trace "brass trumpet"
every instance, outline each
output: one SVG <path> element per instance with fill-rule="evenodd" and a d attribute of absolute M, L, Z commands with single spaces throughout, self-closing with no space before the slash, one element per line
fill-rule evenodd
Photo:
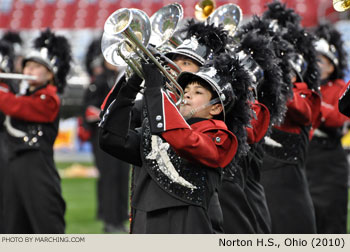
<path fill-rule="evenodd" d="M 333 6 L 336 11 L 341 12 L 342 12 L 350 8 L 350 0 L 333 0 Z"/>
<path fill-rule="evenodd" d="M 216 6 L 216 4 L 214 0 L 203 0 L 201 1 L 195 5 L 195 16 L 197 20 L 201 21 L 205 21 L 214 10 Z"/>
<path fill-rule="evenodd" d="M 136 74 L 143 78 L 142 68 L 140 63 L 140 59 L 146 61 L 151 60 L 159 69 L 170 82 L 171 86 L 170 90 L 174 93 L 177 98 L 175 102 L 177 106 L 182 103 L 184 94 L 181 87 L 170 73 L 159 62 L 147 47 L 148 46 L 151 34 L 151 24 L 147 14 L 140 10 L 123 8 L 116 11 L 109 16 L 105 23 L 101 45 L 102 53 L 108 63 L 117 66 L 122 66 L 129 65 Z"/>

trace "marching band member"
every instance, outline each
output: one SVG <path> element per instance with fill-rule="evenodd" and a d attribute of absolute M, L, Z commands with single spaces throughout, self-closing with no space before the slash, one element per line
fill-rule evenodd
<path fill-rule="evenodd" d="M 235 60 L 225 55 L 214 63 L 215 68 L 211 66 L 201 68 L 197 73 L 184 72 L 178 77 L 178 81 L 184 88 L 186 102 L 177 109 L 164 91 L 164 78 L 154 66 L 149 64 L 144 64 L 145 80 L 145 89 L 146 114 L 141 131 L 137 131 L 128 129 L 128 117 L 135 95 L 139 90 L 138 81 L 133 78 L 121 90 L 117 98 L 109 107 L 101 123 L 101 148 L 110 153 L 142 167 L 134 172 L 135 182 L 132 198 L 132 206 L 135 211 L 132 217 L 131 233 L 213 233 L 211 222 L 208 215 L 208 208 L 209 202 L 220 181 L 220 170 L 230 163 L 236 152 L 238 146 L 237 137 L 227 128 L 240 126 L 236 125 L 224 124 L 225 117 L 228 122 L 236 119 L 230 112 L 238 101 L 231 82 L 234 72 L 231 66 Z M 122 123 L 115 121 L 123 117 Z"/>
<path fill-rule="evenodd" d="M 224 29 L 222 25 L 217 26 L 203 22 L 197 22 L 190 18 L 183 29 L 178 32 L 185 34 L 184 41 L 175 49 L 167 53 L 166 56 L 173 60 L 182 71 L 197 72 L 201 66 L 205 65 L 205 62 L 213 58 L 213 56 L 225 51 L 226 50 L 225 46 L 229 40 L 228 34 Z M 209 209 L 209 213 L 214 231 L 216 233 L 223 233 L 223 218 L 220 206 L 220 204 L 217 192 L 215 192 L 210 202 Z"/>
<path fill-rule="evenodd" d="M 248 32 L 243 28 L 236 33 L 240 39 L 240 43 L 235 50 L 239 53 L 243 54 L 242 61 L 249 69 L 250 75 L 253 75 L 254 83 L 253 89 L 254 93 L 254 100 L 252 107 L 256 114 L 255 118 L 251 121 L 252 127 L 247 129 L 250 148 L 248 155 L 240 160 L 237 167 L 240 172 L 234 176 L 224 172 L 223 182 L 220 188 L 219 195 L 224 217 L 224 229 L 225 233 L 269 233 L 271 229 L 271 223 L 265 197 L 264 190 L 260 183 L 260 172 L 259 168 L 263 154 L 261 143 L 262 138 L 267 134 L 271 124 L 280 122 L 284 116 L 286 96 L 281 93 L 283 83 L 281 70 L 278 65 L 279 60 L 274 53 L 272 43 L 267 37 L 256 32 Z"/>
<path fill-rule="evenodd" d="M 104 60 L 100 47 L 101 43 L 101 39 L 96 39 L 90 44 L 86 59 L 86 65 L 89 73 L 93 74 L 92 82 L 85 91 L 83 102 L 83 121 L 79 131 L 82 140 L 85 136 L 89 136 L 89 141 L 91 142 L 95 164 L 99 172 L 99 176 L 97 182 L 97 217 L 104 222 L 104 231 L 107 233 L 117 233 L 126 232 L 124 224 L 128 219 L 128 213 L 129 165 L 101 150 L 98 141 L 98 123 L 100 120 L 100 107 L 105 97 L 114 85 L 114 81 L 119 75 L 123 74 L 121 70 Z"/>
<path fill-rule="evenodd" d="M 187 71 L 194 72 L 198 71 L 199 67 L 203 65 L 208 58 L 212 58 L 214 54 L 219 52 L 224 49 L 224 45 L 226 44 L 227 35 L 222 27 L 216 27 L 202 23 L 196 23 L 191 19 L 187 24 L 185 28 L 182 32 L 186 33 L 186 39 L 178 48 L 171 52 L 165 55 L 176 60 L 174 60 L 178 65 L 182 71 Z M 214 206 L 218 205 L 217 194 L 216 197 L 214 196 L 212 201 Z M 105 104 L 110 104 L 110 96 L 105 99 Z M 134 115 L 139 113 L 133 109 L 133 117 L 132 121 L 135 121 Z M 220 222 L 222 218 L 219 217 L 217 222 Z M 219 210 L 219 215 L 221 214 L 221 210 Z"/>
<path fill-rule="evenodd" d="M 346 85 L 344 81 L 344 71 L 347 67 L 346 54 L 340 34 L 331 24 L 322 24 L 315 28 L 315 34 L 318 39 L 316 42 L 316 50 L 318 54 L 321 77 L 321 121 L 320 125 L 313 133 L 313 137 L 310 143 L 307 159 L 306 168 L 307 176 L 311 195 L 315 209 L 317 233 L 346 233 L 348 196 L 348 163 L 346 154 L 341 143 L 341 138 L 343 135 L 343 126 L 350 121 L 350 119 L 338 111 L 338 98 Z"/>
<path fill-rule="evenodd" d="M 275 125 L 272 129 L 270 136 L 273 142 L 265 142 L 264 146 L 265 152 L 262 168 L 261 182 L 264 187 L 272 222 L 272 233 L 315 233 L 316 229 L 314 211 L 305 173 L 305 161 L 307 149 L 309 142 L 309 132 L 312 126 L 316 124 L 320 107 L 320 98 L 318 94 L 318 79 L 319 75 L 316 54 L 313 45 L 314 40 L 313 36 L 305 31 L 299 24 L 300 19 L 292 9 L 288 9 L 278 1 L 276 1 L 269 5 L 269 9 L 264 13 L 263 18 L 276 19 L 279 26 L 283 27 L 287 31 L 283 33 L 282 38 L 286 40 L 294 46 L 295 52 L 292 62 L 294 76 L 292 77 L 293 87 L 293 98 L 287 102 L 287 111 L 284 121 L 281 125 Z"/>
<path fill-rule="evenodd" d="M 60 100 L 58 93 L 62 92 L 66 82 L 66 76 L 69 70 L 71 57 L 69 44 L 66 38 L 54 34 L 49 29 L 41 33 L 39 37 L 35 39 L 33 48 L 25 57 L 23 61 L 23 74 L 35 76 L 37 80 L 30 80 L 26 95 L 17 96 L 4 87 L 0 91 L 0 110 L 6 115 L 5 126 L 7 131 L 9 155 L 4 194 L 5 233 L 64 233 L 65 227 L 64 215 L 65 211 L 65 204 L 61 192 L 60 178 L 56 169 L 53 157 L 53 145 L 58 132 Z"/>

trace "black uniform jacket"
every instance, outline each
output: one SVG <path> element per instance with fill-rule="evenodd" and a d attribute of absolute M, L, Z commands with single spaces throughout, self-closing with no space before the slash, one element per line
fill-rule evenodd
<path fill-rule="evenodd" d="M 161 87 L 147 87 L 145 94 L 146 106 L 143 113 L 145 119 L 141 129 L 132 130 L 130 126 L 130 120 L 136 92 L 131 95 L 126 89 L 130 86 L 126 85 L 124 94 L 122 89 L 115 100 L 110 103 L 103 116 L 100 126 L 100 145 L 102 149 L 122 160 L 141 167 L 139 171 L 135 171 L 136 181 L 132 202 L 133 208 L 149 211 L 173 206 L 193 204 L 207 208 L 208 199 L 220 180 L 219 168 L 225 167 L 233 158 L 237 149 L 237 139 L 227 128 L 223 121 L 212 120 L 193 119 L 188 123 L 181 115 L 169 96 Z"/>

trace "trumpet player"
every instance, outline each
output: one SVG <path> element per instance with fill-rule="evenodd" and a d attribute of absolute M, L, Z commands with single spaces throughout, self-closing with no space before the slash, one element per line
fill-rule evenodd
<path fill-rule="evenodd" d="M 186 37 L 183 43 L 171 52 L 166 54 L 166 56 L 173 60 L 179 67 L 182 71 L 197 72 L 202 65 L 208 60 L 213 58 L 214 55 L 223 51 L 227 42 L 227 34 L 222 27 L 216 27 L 213 25 L 209 25 L 202 23 L 195 23 L 194 20 L 190 20 L 186 25 L 182 32 L 186 33 Z M 116 96 L 120 89 L 121 84 L 116 84 L 114 89 L 106 98 L 102 106 L 102 111 L 109 111 L 106 109 Z M 220 225 L 219 222 L 222 222 L 221 210 L 220 209 L 214 212 L 216 217 L 214 228 L 217 233 Z M 135 115 L 140 114 L 135 107 L 139 107 L 140 101 L 136 101 L 135 105 L 132 111 L 133 119 L 131 120 L 135 122 Z M 219 206 L 216 192 L 211 201 L 212 206 Z M 137 116 L 136 120 L 139 120 L 139 116 Z"/>
<path fill-rule="evenodd" d="M 100 143 L 102 148 L 107 152 L 119 158 L 141 167 L 134 171 L 135 184 L 132 189 L 132 206 L 131 233 L 214 233 L 208 214 L 209 203 L 220 181 L 221 169 L 229 165 L 238 150 L 238 142 L 244 143 L 244 135 L 234 135 L 230 129 L 236 126 L 244 131 L 244 126 L 235 121 L 234 112 L 248 112 L 249 108 L 246 102 L 247 86 L 242 87 L 243 83 L 232 83 L 233 77 L 237 73 L 232 71 L 234 65 L 238 65 L 238 60 L 226 55 L 219 55 L 212 65 L 203 66 L 197 73 L 183 72 L 178 76 L 178 82 L 184 89 L 186 103 L 177 108 L 164 90 L 164 77 L 153 64 L 142 64 L 145 75 L 145 116 L 141 129 L 133 130 L 129 128 L 130 112 L 132 108 L 134 99 L 140 88 L 141 79 L 136 76 L 131 77 L 126 85 L 122 87 L 117 98 L 109 106 L 101 122 Z M 243 93 L 235 93 L 236 88 Z"/>
<path fill-rule="evenodd" d="M 23 61 L 23 74 L 35 76 L 35 80 L 29 80 L 27 93 L 19 97 L 12 93 L 5 87 L 0 90 L 0 109 L 6 116 L 5 123 L 8 141 L 8 166 L 6 170 L 6 183 L 4 189 L 4 199 L 5 233 L 64 233 L 65 229 L 64 215 L 65 211 L 65 204 L 61 192 L 60 179 L 56 169 L 53 157 L 53 145 L 58 132 L 60 100 L 58 93 L 62 92 L 65 85 L 71 58 L 70 47 L 66 38 L 56 35 L 48 29 L 40 33 L 39 37 L 35 39 L 32 50 L 26 55 Z"/>

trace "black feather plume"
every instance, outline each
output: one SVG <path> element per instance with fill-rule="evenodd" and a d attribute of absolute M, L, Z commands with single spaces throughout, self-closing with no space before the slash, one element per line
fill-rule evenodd
<path fill-rule="evenodd" d="M 284 27 L 288 24 L 286 23 L 291 23 L 295 25 L 300 25 L 301 18 L 299 14 L 296 13 L 293 9 L 289 8 L 286 7 L 286 4 L 283 4 L 277 0 L 274 0 L 274 1 L 268 4 L 267 5 L 268 9 L 263 13 L 263 19 L 267 18 L 268 19 L 277 19 L 280 26 Z"/>
<path fill-rule="evenodd" d="M 17 43 L 21 45 L 22 45 L 22 40 L 18 32 L 12 31 L 8 31 L 3 35 L 2 39 L 12 43 Z"/>
<path fill-rule="evenodd" d="M 274 30 L 271 26 L 273 20 L 267 19 L 262 19 L 257 16 L 253 16 L 253 19 L 241 27 L 237 32 L 237 36 L 241 37 L 245 34 L 250 32 L 254 32 L 263 36 L 269 36 L 272 42 L 272 46 L 277 58 L 281 59 L 280 60 L 279 65 L 282 71 L 283 75 L 283 82 L 281 86 L 281 91 L 283 96 L 285 96 L 287 100 L 293 96 L 293 85 L 291 80 L 292 68 L 290 62 L 291 56 L 294 52 L 294 47 L 287 41 L 282 38 L 282 34 L 280 29 Z"/>
<path fill-rule="evenodd" d="M 283 90 L 282 87 L 285 85 L 282 76 L 282 72 L 280 66 L 281 60 L 276 55 L 274 51 L 272 38 L 258 34 L 257 32 L 251 32 L 243 35 L 241 38 L 241 42 L 237 49 L 238 51 L 243 50 L 246 54 L 251 55 L 264 71 L 264 78 L 258 89 L 258 101 L 264 104 L 270 110 L 270 125 L 274 124 L 278 125 L 282 123 L 287 109 L 286 105 L 287 97 L 282 94 Z"/>
<path fill-rule="evenodd" d="M 246 155 L 249 149 L 249 145 L 247 143 L 247 133 L 246 129 L 250 124 L 252 113 L 249 103 L 249 101 L 251 98 L 249 88 L 251 85 L 252 81 L 244 67 L 236 56 L 227 54 L 228 53 L 223 53 L 214 58 L 213 64 L 215 68 L 221 76 L 221 80 L 220 83 L 231 83 L 233 91 L 236 97 L 236 100 L 233 107 L 228 111 L 226 113 L 226 119 L 225 121 L 227 125 L 229 130 L 233 132 L 237 138 L 238 142 L 238 148 L 236 156 L 236 159 L 242 156 L 242 155 Z"/>
<path fill-rule="evenodd" d="M 0 69 L 1 69 L 6 72 L 13 72 L 14 68 L 14 62 L 13 64 L 14 56 L 14 51 L 12 46 L 9 42 L 4 40 L 0 40 L 0 56 L 1 54 L 0 61 Z"/>
<path fill-rule="evenodd" d="M 315 36 L 308 32 L 304 28 L 288 23 L 287 28 L 288 32 L 284 33 L 282 37 L 294 46 L 295 50 L 303 56 L 307 63 L 307 69 L 304 75 L 304 81 L 308 86 L 311 89 L 318 92 L 320 83 L 320 74 L 318 65 L 317 60 L 317 54 L 315 49 L 314 44 L 316 40 Z"/>
<path fill-rule="evenodd" d="M 279 65 L 281 69 L 283 74 L 282 79 L 283 77 L 283 84 L 281 87 L 281 92 L 284 97 L 288 100 L 292 98 L 293 98 L 293 89 L 292 76 L 293 70 L 290 62 L 291 56 L 295 51 L 293 46 L 287 41 L 285 40 L 280 36 L 274 36 L 273 39 L 273 45 L 276 56 L 281 59 Z"/>
<path fill-rule="evenodd" d="M 272 36 L 276 35 L 275 34 L 275 33 L 270 27 L 270 20 L 261 19 L 261 18 L 256 15 L 254 15 L 252 19 L 248 22 L 241 26 L 240 27 L 237 31 L 236 34 L 237 37 L 241 37 L 242 36 L 246 33 L 250 32 L 255 31 L 260 34 Z"/>
<path fill-rule="evenodd" d="M 194 36 L 198 39 L 198 42 L 205 45 L 212 50 L 214 54 L 218 54 L 225 51 L 225 47 L 227 43 L 228 39 L 228 33 L 224 30 L 222 25 L 216 26 L 213 24 L 208 24 L 201 22 L 196 22 L 192 19 L 188 21 L 185 27 L 182 31 L 186 33 L 186 40 Z"/>
<path fill-rule="evenodd" d="M 72 58 L 71 53 L 70 45 L 68 41 L 65 37 L 53 34 L 50 29 L 47 29 L 41 33 L 39 37 L 34 40 L 34 47 L 39 50 L 43 47 L 47 48 L 50 56 L 58 58 L 55 64 L 57 68 L 57 72 L 54 77 L 58 80 L 55 83 L 58 89 L 58 92 L 62 92 L 66 84 L 66 77 L 69 72 L 70 68 L 70 62 Z"/>
<path fill-rule="evenodd" d="M 102 56 L 101 45 L 101 40 L 99 37 L 98 39 L 94 39 L 90 44 L 87 49 L 87 52 L 85 58 L 85 66 L 87 71 L 90 75 L 91 77 L 93 74 L 91 64 L 96 58 Z"/>

